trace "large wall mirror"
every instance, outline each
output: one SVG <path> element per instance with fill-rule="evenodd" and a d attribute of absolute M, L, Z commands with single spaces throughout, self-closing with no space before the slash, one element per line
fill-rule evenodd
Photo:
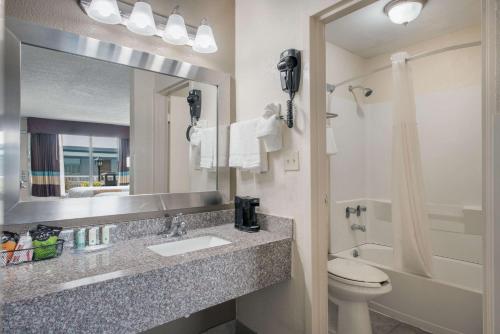
<path fill-rule="evenodd" d="M 11 178 L 6 178 L 6 189 L 11 195 L 7 207 L 6 224 L 29 223 L 38 220 L 65 220 L 90 216 L 125 214 L 152 210 L 160 204 L 159 209 L 180 209 L 194 205 L 203 206 L 207 201 L 218 204 L 229 197 L 229 174 L 225 162 L 229 117 L 229 75 L 73 34 L 37 26 L 9 18 L 7 23 L 9 44 L 7 59 L 19 69 L 11 72 L 7 85 L 11 122 L 10 131 L 13 139 L 17 130 L 18 140 L 7 141 L 6 163 L 11 165 L 10 172 Z M 72 214 L 70 207 L 81 208 Z M 191 194 L 186 196 L 172 194 Z"/>

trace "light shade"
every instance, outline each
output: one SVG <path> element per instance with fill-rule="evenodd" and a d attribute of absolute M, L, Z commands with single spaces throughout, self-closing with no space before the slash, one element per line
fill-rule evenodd
<path fill-rule="evenodd" d="M 163 40 L 169 43 L 176 45 L 183 45 L 187 43 L 189 39 L 188 36 L 184 20 L 182 16 L 176 13 L 172 13 L 168 18 L 166 26 L 162 36 Z"/>
<path fill-rule="evenodd" d="M 148 36 L 154 35 L 156 32 L 156 25 L 153 16 L 152 8 L 148 3 L 144 2 L 136 2 L 134 6 L 131 14 L 127 23 L 127 28 L 131 31 L 137 34 Z"/>
<path fill-rule="evenodd" d="M 218 49 L 211 27 L 207 23 L 206 25 L 206 20 L 203 20 L 201 25 L 198 28 L 196 36 L 192 47 L 194 51 L 201 53 L 215 53 Z"/>
<path fill-rule="evenodd" d="M 117 24 L 121 22 L 121 17 L 116 0 L 92 0 L 92 1 L 88 8 L 87 12 L 90 17 L 95 20 L 102 23 L 109 24 Z"/>
<path fill-rule="evenodd" d="M 384 11 L 388 16 L 391 21 L 396 24 L 407 24 L 415 19 L 419 16 L 426 1 L 424 0 L 396 0 L 392 1 L 385 6 Z"/>

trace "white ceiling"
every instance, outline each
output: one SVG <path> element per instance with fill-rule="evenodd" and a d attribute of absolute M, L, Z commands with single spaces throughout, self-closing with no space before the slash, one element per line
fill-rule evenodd
<path fill-rule="evenodd" d="M 471 26 L 480 24 L 481 16 L 481 0 L 429 0 L 418 18 L 406 26 L 393 24 L 383 12 L 384 7 L 390 0 L 379 0 L 372 4 L 346 16 L 332 22 L 326 26 L 326 40 L 357 55 L 367 58 L 386 53 L 392 52 L 413 44 L 454 31 Z"/>
<path fill-rule="evenodd" d="M 22 46 L 21 93 L 21 116 L 26 117 L 35 117 L 99 123 L 127 125 L 130 123 L 130 69 L 125 66 L 26 45 Z"/>

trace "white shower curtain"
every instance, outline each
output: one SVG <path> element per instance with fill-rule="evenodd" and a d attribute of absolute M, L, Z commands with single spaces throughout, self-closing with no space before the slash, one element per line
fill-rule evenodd
<path fill-rule="evenodd" d="M 428 277 L 432 277 L 432 250 L 430 236 L 430 226 L 426 206 L 420 150 L 416 117 L 416 110 L 410 69 L 406 62 L 408 54 L 404 52 L 392 55 L 393 91 L 394 95 L 393 122 L 392 189 L 392 219 L 394 234 L 394 251 L 396 264 L 404 271 Z"/>

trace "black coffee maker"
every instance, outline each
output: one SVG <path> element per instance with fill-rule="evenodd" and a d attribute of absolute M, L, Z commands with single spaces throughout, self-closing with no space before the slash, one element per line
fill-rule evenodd
<path fill-rule="evenodd" d="M 235 227 L 240 230 L 248 232 L 258 232 L 260 229 L 257 219 L 255 208 L 261 204 L 259 198 L 247 197 L 243 197 L 235 196 Z"/>

